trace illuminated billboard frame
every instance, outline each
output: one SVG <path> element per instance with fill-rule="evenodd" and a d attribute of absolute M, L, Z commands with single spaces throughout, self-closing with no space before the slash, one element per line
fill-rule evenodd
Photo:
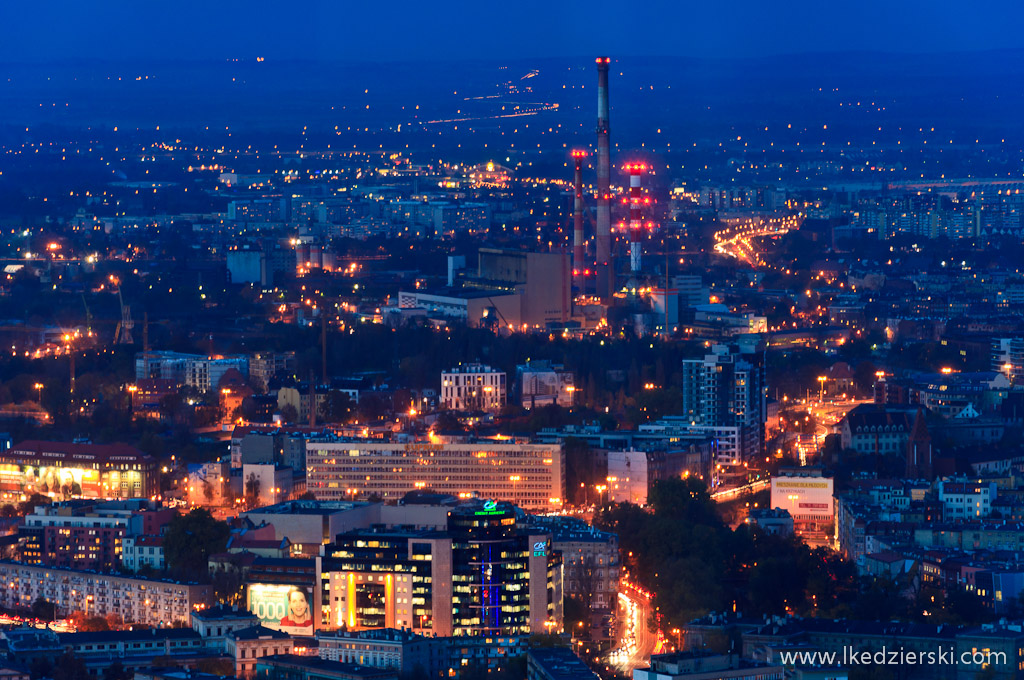
<path fill-rule="evenodd" d="M 313 635 L 314 628 L 312 591 L 310 587 L 282 584 L 269 584 L 260 583 L 249 585 L 247 589 L 247 607 L 260 621 L 262 626 L 294 635 Z"/>

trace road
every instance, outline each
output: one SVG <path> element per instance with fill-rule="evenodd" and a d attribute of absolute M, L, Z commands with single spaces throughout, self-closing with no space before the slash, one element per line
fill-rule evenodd
<path fill-rule="evenodd" d="M 738 499 L 743 496 L 755 493 L 768 487 L 770 484 L 770 479 L 763 479 L 751 482 L 745 485 L 722 490 L 711 494 L 712 499 L 717 502 L 726 502 Z"/>
<path fill-rule="evenodd" d="M 760 217 L 747 219 L 714 234 L 715 243 L 714 248 L 715 252 L 738 259 L 754 267 L 764 265 L 754 241 L 764 237 L 783 234 L 792 229 L 798 229 L 802 220 L 801 216 L 793 215 L 783 217 L 774 217 L 770 218 Z"/>
<path fill-rule="evenodd" d="M 816 427 L 813 435 L 800 435 L 798 439 L 797 448 L 802 465 L 806 465 L 807 456 L 818 452 L 823 443 L 826 436 L 834 432 L 836 427 L 849 411 L 859 405 L 873 402 L 869 399 L 861 400 L 834 400 L 825 402 L 815 401 L 807 403 L 806 407 L 816 422 Z"/>
<path fill-rule="evenodd" d="M 848 399 L 844 397 L 826 401 L 812 400 L 798 400 L 790 403 L 790 408 L 796 415 L 787 415 L 794 423 L 799 424 L 803 418 L 803 411 L 807 411 L 814 418 L 815 427 L 813 432 L 800 432 L 792 428 L 784 434 L 784 443 L 795 442 L 795 448 L 800 460 L 801 465 L 806 465 L 809 457 L 818 453 L 827 436 L 837 432 L 837 426 L 851 409 L 862 404 L 872 403 L 872 399 Z"/>
<path fill-rule="evenodd" d="M 653 632 L 647 627 L 653 613 L 649 595 L 623 578 L 620 584 L 619 603 L 619 644 L 610 654 L 610 663 L 619 669 L 627 672 L 647 666 L 651 655 L 659 652 L 662 646 L 662 637 L 660 632 Z"/>

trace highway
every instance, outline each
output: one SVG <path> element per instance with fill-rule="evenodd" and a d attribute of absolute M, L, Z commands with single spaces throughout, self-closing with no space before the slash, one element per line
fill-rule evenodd
<path fill-rule="evenodd" d="M 803 219 L 797 215 L 769 218 L 761 217 L 748 219 L 715 233 L 714 238 L 715 242 L 714 249 L 717 253 L 735 258 L 755 267 L 764 264 L 753 241 L 760 238 L 787 233 L 791 229 L 798 229 Z"/>

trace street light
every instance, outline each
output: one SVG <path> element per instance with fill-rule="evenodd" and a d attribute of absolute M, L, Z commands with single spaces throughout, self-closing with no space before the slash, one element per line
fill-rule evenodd
<path fill-rule="evenodd" d="M 37 382 L 32 386 L 36 389 L 37 393 L 37 402 L 41 404 L 41 391 L 43 387 L 42 383 Z"/>
<path fill-rule="evenodd" d="M 820 384 L 819 403 L 823 403 L 824 399 L 823 398 L 824 386 L 828 376 L 818 376 L 817 380 L 818 380 Z"/>

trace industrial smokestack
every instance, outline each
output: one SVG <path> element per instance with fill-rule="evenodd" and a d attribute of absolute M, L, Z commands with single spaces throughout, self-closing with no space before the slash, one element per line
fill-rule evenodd
<path fill-rule="evenodd" d="M 641 186 L 641 174 L 646 171 L 646 165 L 642 163 L 632 163 L 625 166 L 630 175 L 629 206 L 629 222 L 628 237 L 630 249 L 630 260 L 631 286 L 636 287 L 639 282 L 641 266 L 641 241 L 644 229 L 643 210 L 643 198 Z"/>
<path fill-rule="evenodd" d="M 610 144 L 608 71 L 610 62 L 609 57 L 598 57 L 596 61 L 598 70 L 597 175 L 596 255 L 598 274 L 598 292 L 601 297 L 609 296 L 613 285 L 613 274 L 611 266 L 611 220 L 610 197 Z"/>
<path fill-rule="evenodd" d="M 572 150 L 572 156 L 574 163 L 574 211 L 573 216 L 574 220 L 573 241 L 573 266 L 579 277 L 585 266 L 585 248 L 583 228 L 583 199 L 582 176 L 582 163 L 587 154 L 585 150 Z"/>

